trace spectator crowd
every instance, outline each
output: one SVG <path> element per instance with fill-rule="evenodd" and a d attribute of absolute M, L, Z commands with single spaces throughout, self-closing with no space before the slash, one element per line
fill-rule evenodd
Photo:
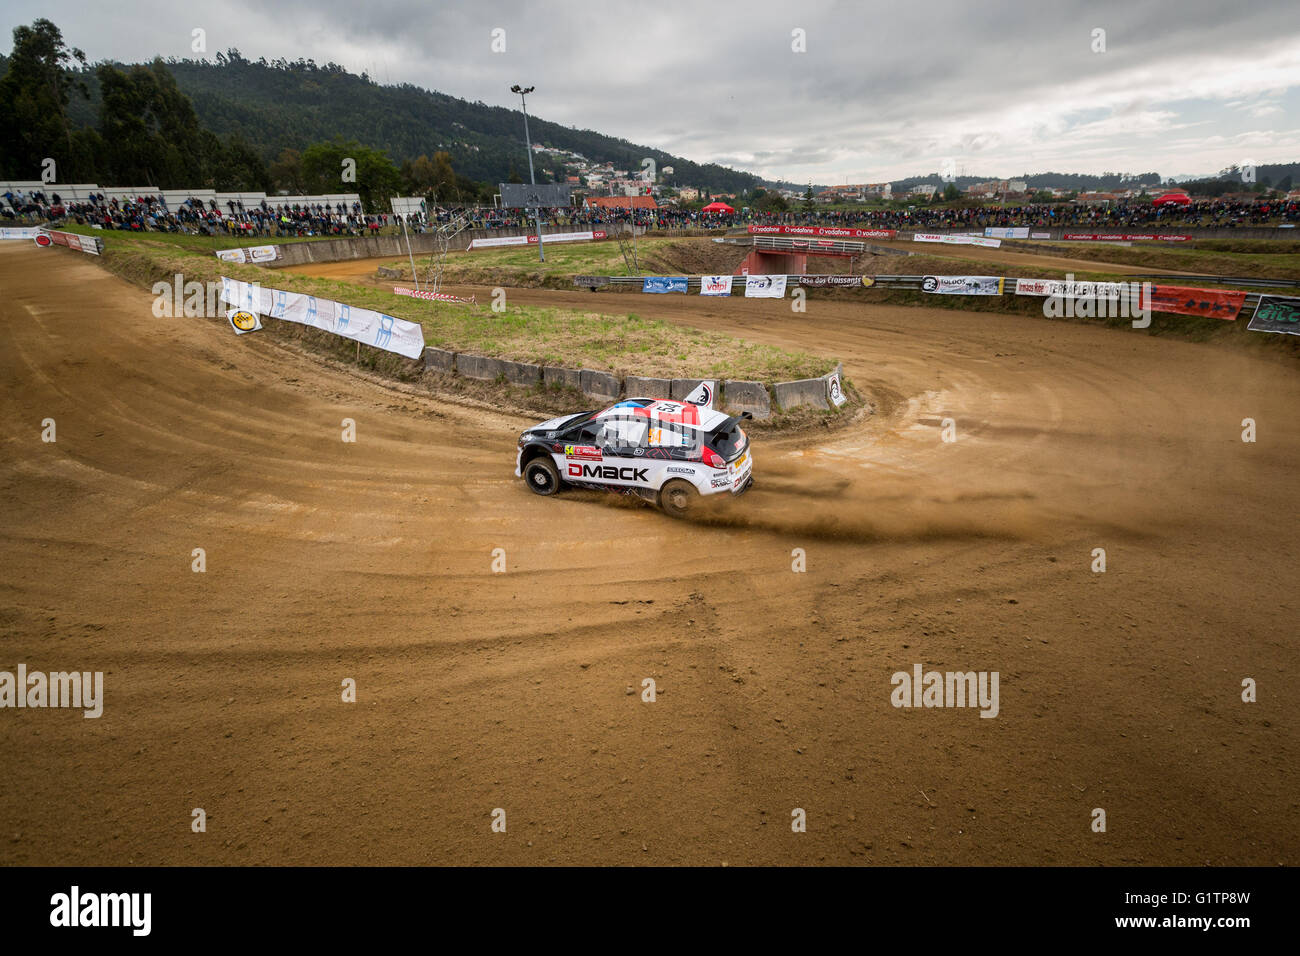
<path fill-rule="evenodd" d="M 783 213 L 742 208 L 733 213 L 711 213 L 673 207 L 637 208 L 570 207 L 542 210 L 543 228 L 586 228 L 616 232 L 631 223 L 648 230 L 725 229 L 754 225 L 788 225 L 886 229 L 981 229 L 988 227 L 1074 228 L 1112 230 L 1140 227 L 1232 227 L 1300 224 L 1300 202 L 1278 200 L 1254 202 L 1206 199 L 1179 206 L 1123 201 L 1105 205 L 1066 202 L 956 208 L 919 204 L 905 208 L 846 210 L 792 209 Z M 188 199 L 173 208 L 159 195 L 107 199 L 102 193 L 65 203 L 57 192 L 9 190 L 1 194 L 0 215 L 13 222 L 73 222 L 109 230 L 154 231 L 253 238 L 372 235 L 397 231 L 402 218 L 388 213 L 363 213 L 360 203 L 270 205 L 266 200 L 251 208 L 231 199 L 221 206 L 214 200 Z M 425 214 L 408 217 L 407 227 L 419 234 L 464 217 L 467 228 L 482 230 L 520 230 L 536 226 L 532 211 L 476 206 L 432 206 Z"/>

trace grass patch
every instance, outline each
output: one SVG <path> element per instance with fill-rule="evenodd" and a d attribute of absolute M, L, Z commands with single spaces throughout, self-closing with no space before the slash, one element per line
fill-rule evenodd
<path fill-rule="evenodd" d="M 503 312 L 494 312 L 488 303 L 457 305 L 398 296 L 384 289 L 230 263 L 149 236 L 123 236 L 105 244 L 104 264 L 112 271 L 144 286 L 171 282 L 178 272 L 184 281 L 217 282 L 221 275 L 336 300 L 421 323 L 428 346 L 517 361 L 655 377 L 740 379 L 773 382 L 820 376 L 835 366 L 837 359 L 753 344 L 724 334 L 686 328 L 632 314 L 604 314 L 592 311 L 508 305 Z"/>
<path fill-rule="evenodd" d="M 1076 258 L 1169 271 L 1179 271 L 1202 275 L 1217 275 L 1259 278 L 1300 278 L 1300 241 L 1232 239 L 1213 240 L 1207 239 L 1183 243 L 1145 243 L 1128 247 L 1094 243 L 1037 243 L 1064 257 Z"/>
<path fill-rule="evenodd" d="M 103 229 L 73 223 L 50 228 L 61 231 L 93 236 L 103 239 L 106 247 L 121 242 L 148 242 L 168 246 L 176 249 L 215 256 L 216 250 L 221 250 L 266 245 L 279 245 L 303 242 L 310 242 L 357 237 L 337 236 L 317 236 L 295 237 L 218 235 L 212 236 L 162 232 L 137 232 Z"/>

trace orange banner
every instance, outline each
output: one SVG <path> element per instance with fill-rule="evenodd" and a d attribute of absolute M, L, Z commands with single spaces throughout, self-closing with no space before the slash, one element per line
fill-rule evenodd
<path fill-rule="evenodd" d="M 1152 287 L 1149 303 L 1150 309 L 1158 312 L 1211 317 L 1227 320 L 1235 320 L 1245 301 L 1247 293 L 1243 291 L 1230 291 L 1160 285 Z"/>

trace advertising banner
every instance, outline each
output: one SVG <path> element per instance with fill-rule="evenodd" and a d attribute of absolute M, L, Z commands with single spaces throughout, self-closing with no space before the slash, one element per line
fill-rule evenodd
<path fill-rule="evenodd" d="M 18 239 L 35 240 L 40 231 L 38 227 L 5 227 L 0 229 L 0 240 Z"/>
<path fill-rule="evenodd" d="M 804 275 L 799 277 L 799 285 L 808 288 L 839 287 L 850 288 L 863 286 L 863 277 L 859 275 L 840 275 L 820 274 L 818 275 Z"/>
<path fill-rule="evenodd" d="M 1038 240 L 1045 240 L 1050 239 L 1050 232 L 1031 232 L 1030 238 Z"/>
<path fill-rule="evenodd" d="M 1300 335 L 1300 298 L 1261 295 L 1253 315 L 1248 325 L 1248 330 Z"/>
<path fill-rule="evenodd" d="M 828 398 L 836 407 L 841 406 L 845 403 L 846 397 L 843 395 L 838 372 L 830 374 L 827 378 Z"/>
<path fill-rule="evenodd" d="M 102 239 L 42 228 L 41 233 L 46 236 L 55 244 L 64 246 L 79 251 L 94 255 L 100 255 L 102 248 Z M 40 241 L 41 235 L 34 238 L 39 245 L 47 245 Z"/>
<path fill-rule="evenodd" d="M 236 333 L 241 335 L 262 329 L 260 318 L 257 313 L 241 309 L 233 309 L 227 311 L 226 315 Z"/>
<path fill-rule="evenodd" d="M 569 206 L 572 186 L 566 184 L 516 184 L 500 183 L 499 188 L 502 206 L 506 208 L 544 208 Z"/>
<path fill-rule="evenodd" d="M 1018 239 L 1029 238 L 1029 227 L 986 227 L 984 231 L 984 236 L 991 238 Z"/>
<path fill-rule="evenodd" d="M 684 276 L 678 277 L 660 277 L 650 276 L 643 279 L 643 292 L 657 294 L 681 292 L 679 293 L 687 293 L 688 278 Z"/>
<path fill-rule="evenodd" d="M 1171 241 L 1187 241 L 1194 237 L 1189 234 L 1113 233 L 1063 233 L 1062 240 L 1079 241 L 1146 241 L 1150 240 Z"/>
<path fill-rule="evenodd" d="M 1001 295 L 1003 291 L 1004 279 L 1000 277 L 976 276 L 927 276 L 923 279 L 922 290 L 928 293 L 943 294 L 978 295 Z"/>
<path fill-rule="evenodd" d="M 523 236 L 505 236 L 475 239 L 471 241 L 468 250 L 507 246 L 523 246 L 537 243 L 537 234 Z M 599 231 L 585 231 L 549 234 L 543 234 L 543 239 L 545 244 L 560 242 L 590 241 L 604 239 L 608 235 L 604 230 Z"/>
<path fill-rule="evenodd" d="M 224 261 L 238 263 L 257 263 L 275 261 L 281 257 L 280 246 L 269 245 L 251 247 L 216 251 L 217 257 Z"/>
<path fill-rule="evenodd" d="M 748 275 L 746 278 L 745 297 L 760 297 L 783 298 L 785 295 L 787 279 L 786 275 Z"/>
<path fill-rule="evenodd" d="M 1026 295 L 1050 297 L 1087 298 L 1117 298 L 1128 294 L 1130 285 L 1123 282 L 1094 282 L 1069 280 L 1025 279 L 1016 279 L 1014 291 L 1016 295 Z"/>
<path fill-rule="evenodd" d="M 1157 285 L 1151 288 L 1149 308 L 1158 312 L 1211 317 L 1234 321 L 1244 305 L 1247 293 L 1243 291 L 1210 290 L 1197 288 Z"/>
<path fill-rule="evenodd" d="M 927 242 L 951 244 L 963 244 L 976 245 L 994 248 L 1000 247 L 1001 243 L 1000 239 L 982 237 L 959 234 L 935 234 L 917 233 L 913 235 L 913 240 L 919 242 Z"/>
<path fill-rule="evenodd" d="M 222 277 L 222 300 L 236 308 L 266 316 L 313 327 L 378 348 L 413 358 L 419 358 L 424 348 L 423 328 L 418 324 L 370 310 L 304 294 L 264 288 L 257 284 Z"/>
<path fill-rule="evenodd" d="M 751 225 L 747 228 L 750 235 L 783 235 L 843 239 L 893 239 L 896 235 L 896 229 L 868 229 L 810 226 L 797 226 L 777 225 L 773 226 Z"/>
<path fill-rule="evenodd" d="M 701 276 L 700 283 L 700 294 L 708 296 L 727 296 L 731 295 L 733 280 L 733 275 L 715 275 L 713 276 Z"/>

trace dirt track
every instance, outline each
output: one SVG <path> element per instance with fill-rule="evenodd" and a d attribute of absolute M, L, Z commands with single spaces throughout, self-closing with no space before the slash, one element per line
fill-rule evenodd
<path fill-rule="evenodd" d="M 758 441 L 755 490 L 709 524 L 688 524 L 597 494 L 534 498 L 511 473 L 519 419 L 393 391 L 208 319 L 153 319 L 148 294 L 102 272 L 88 256 L 10 244 L 0 249 L 0 402 L 4 668 L 105 670 L 105 715 L 94 721 L 68 710 L 0 710 L 0 860 L 10 863 L 698 863 L 1295 864 L 1298 860 L 1295 588 L 1300 383 L 1292 366 L 1204 346 L 1042 319 L 813 300 L 799 317 L 785 303 L 644 297 L 636 311 L 837 355 L 879 414 L 822 440 Z M 913 667 L 1000 672 L 1000 713 L 891 707 L 891 675 Z M 191 808 L 207 810 L 207 834 L 190 832 Z M 359 702 L 340 702 L 340 681 L 356 678 Z M 807 810 L 808 833 L 791 833 L 791 809 Z M 1258 681 L 1259 703 L 1240 701 L 1244 677 Z M 1257 420 L 1259 442 L 1240 441 L 1242 418 Z M 1108 833 L 1089 831 L 1095 807 L 1107 810 Z M 1092 549 L 1106 548 L 1107 573 L 1091 573 Z M 491 833 L 490 813 L 505 808 L 508 833 Z M 57 443 L 41 443 L 42 419 L 57 420 Z M 955 419 L 958 442 L 940 442 L 942 418 Z M 206 549 L 207 573 L 191 572 L 192 548 Z M 552 303 L 593 295 L 519 292 Z M 341 419 L 356 420 L 357 443 L 341 442 Z M 507 573 L 491 574 L 492 549 L 505 549 Z M 791 573 L 793 548 L 807 551 L 807 573 Z M 640 699 L 645 677 L 658 682 L 657 702 Z"/>

